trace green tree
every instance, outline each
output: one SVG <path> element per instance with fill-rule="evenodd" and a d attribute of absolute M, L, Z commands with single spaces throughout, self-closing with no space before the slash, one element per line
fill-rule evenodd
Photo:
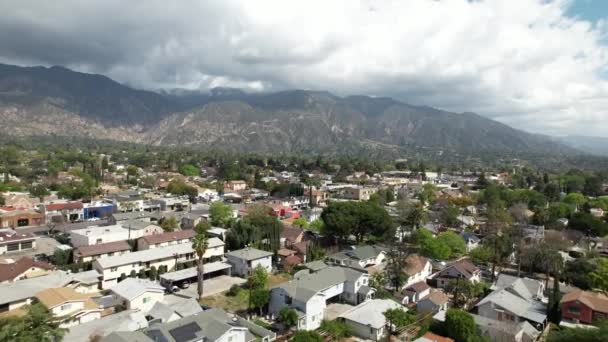
<path fill-rule="evenodd" d="M 42 304 L 38 303 L 26 307 L 27 312 L 24 316 L 0 318 L 0 341 L 25 341 L 30 342 L 39 341 L 61 341 L 67 330 L 59 327 L 59 323 L 47 309 Z"/>
<path fill-rule="evenodd" d="M 295 226 L 297 227 L 304 228 L 302 229 L 308 228 L 309 225 L 307 221 L 302 217 L 298 217 L 291 223 Z"/>
<path fill-rule="evenodd" d="M 569 342 L 573 341 L 580 342 L 595 342 L 608 341 L 608 321 L 601 322 L 598 329 L 580 328 L 552 328 L 547 338 L 547 342 Z"/>
<path fill-rule="evenodd" d="M 200 174 L 200 169 L 195 166 L 191 164 L 184 164 L 186 165 L 182 165 L 179 169 L 179 173 L 180 173 L 185 176 L 199 176 Z"/>
<path fill-rule="evenodd" d="M 313 221 L 312 221 L 309 226 L 310 229 L 316 232 L 320 232 L 323 231 L 324 227 L 324 224 L 322 220 L 321 219 L 317 219 Z"/>
<path fill-rule="evenodd" d="M 316 332 L 314 331 L 297 331 L 292 337 L 290 340 L 292 342 L 324 342 L 323 337 Z"/>
<path fill-rule="evenodd" d="M 469 255 L 474 264 L 486 264 L 490 262 L 492 260 L 493 252 L 492 248 L 485 245 L 483 245 L 474 249 L 469 252 Z"/>
<path fill-rule="evenodd" d="M 178 224 L 177 219 L 173 216 L 163 219 L 160 225 L 163 230 L 167 232 L 171 232 L 177 229 L 178 228 Z"/>
<path fill-rule="evenodd" d="M 249 301 L 249 308 L 254 309 L 259 309 L 261 316 L 263 307 L 268 303 L 270 298 L 270 294 L 267 289 L 269 280 L 268 278 L 268 274 L 264 268 L 259 264 L 254 270 L 248 280 L 249 292 L 250 292 Z"/>
<path fill-rule="evenodd" d="M 475 322 L 472 316 L 468 313 L 459 309 L 455 309 L 449 308 L 446 315 L 445 325 L 447 336 L 457 341 L 467 342 L 477 337 L 477 330 Z"/>
<path fill-rule="evenodd" d="M 580 258 L 566 263 L 564 272 L 563 276 L 566 283 L 571 284 L 583 290 L 590 290 L 594 287 L 591 275 L 596 269 L 596 265 L 585 258 Z"/>
<path fill-rule="evenodd" d="M 456 233 L 452 231 L 447 231 L 439 234 L 436 238 L 438 242 L 447 246 L 450 250 L 450 257 L 453 257 L 463 255 L 466 251 L 466 244 L 464 240 L 461 236 Z"/>
<path fill-rule="evenodd" d="M 330 321 L 328 320 L 323 320 L 320 327 L 320 330 L 328 333 L 331 337 L 333 341 L 340 341 L 351 336 L 352 334 L 352 329 L 345 322 L 337 320 Z"/>
<path fill-rule="evenodd" d="M 283 307 L 279 312 L 278 317 L 277 317 L 279 322 L 280 322 L 284 325 L 286 329 L 289 329 L 297 325 L 298 321 L 298 316 L 297 312 L 293 309 L 289 307 Z"/>
<path fill-rule="evenodd" d="M 598 289 L 604 293 L 608 295 L 608 259 L 604 258 L 598 259 L 597 267 L 596 271 L 592 272 L 590 275 L 594 287 Z"/>
<path fill-rule="evenodd" d="M 30 189 L 30 193 L 32 197 L 38 198 L 42 203 L 44 198 L 44 197 L 49 195 L 50 193 L 45 185 L 41 184 L 37 184 L 39 185 L 34 186 Z"/>
<path fill-rule="evenodd" d="M 459 222 L 457 217 L 461 214 L 460 213 L 459 209 L 455 206 L 451 204 L 442 210 L 441 215 L 441 219 L 442 223 L 446 225 L 451 227 L 456 226 Z"/>
<path fill-rule="evenodd" d="M 390 309 L 386 310 L 383 314 L 386 320 L 387 329 L 389 335 L 392 335 L 396 329 L 402 328 L 408 326 L 406 325 L 412 324 L 415 320 L 415 316 L 408 313 L 404 310 L 395 308 L 397 309 Z"/>
<path fill-rule="evenodd" d="M 213 226 L 228 227 L 233 219 L 233 211 L 231 206 L 218 201 L 211 203 L 209 207 L 209 214 L 211 219 L 211 223 Z"/>
<path fill-rule="evenodd" d="M 192 243 L 192 248 L 195 252 L 197 256 L 197 292 L 199 301 L 203 298 L 204 263 L 203 261 L 205 252 L 207 251 L 208 245 L 207 231 L 209 227 L 208 223 L 206 221 L 202 221 L 195 226 L 195 234 Z"/>

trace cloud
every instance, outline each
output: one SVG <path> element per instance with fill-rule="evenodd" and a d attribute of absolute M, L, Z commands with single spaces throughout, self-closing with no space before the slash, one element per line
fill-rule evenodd
<path fill-rule="evenodd" d="M 127 84 L 151 89 L 181 87 L 205 89 L 216 86 L 235 86 L 260 91 L 299 88 L 331 91 L 340 94 L 362 94 L 391 96 L 413 104 L 428 105 L 454 111 L 473 111 L 522 129 L 548 134 L 567 134 L 608 135 L 608 27 L 605 21 L 592 23 L 566 15 L 570 1 L 522 0 L 496 1 L 450 0 L 387 1 L 319 0 L 297 1 L 268 0 L 238 1 L 93 1 L 65 0 L 61 2 L 18 0 L 0 2 L 0 61 L 19 64 L 62 65 L 79 70 L 102 73 Z"/>

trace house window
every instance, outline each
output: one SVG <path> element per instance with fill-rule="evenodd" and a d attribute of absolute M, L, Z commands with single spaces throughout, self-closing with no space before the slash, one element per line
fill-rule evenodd
<path fill-rule="evenodd" d="M 116 272 L 117 271 L 117 267 L 113 267 L 109 270 L 112 272 Z"/>
<path fill-rule="evenodd" d="M 109 251 L 108 256 L 113 256 L 114 254 L 114 252 L 110 252 Z"/>
<path fill-rule="evenodd" d="M 145 304 L 149 302 L 150 301 L 150 297 L 144 297 L 143 300 L 144 305 Z"/>
<path fill-rule="evenodd" d="M 62 311 L 69 310 L 71 308 L 71 304 L 70 303 L 66 303 L 68 304 L 61 305 L 60 310 Z"/>
<path fill-rule="evenodd" d="M 100 238 L 96 239 L 96 244 L 100 244 L 104 241 Z"/>
<path fill-rule="evenodd" d="M 290 296 L 286 296 L 285 299 L 285 304 L 287 305 L 291 305 L 292 303 L 292 298 Z"/>
<path fill-rule="evenodd" d="M 19 219 L 17 222 L 17 226 L 19 227 L 28 226 L 29 224 L 29 219 Z"/>
<path fill-rule="evenodd" d="M 576 315 L 580 314 L 580 308 L 576 306 L 569 306 L 568 308 L 568 312 L 574 314 L 578 314 Z"/>
<path fill-rule="evenodd" d="M 8 244 L 7 247 L 7 251 L 18 251 L 19 249 L 19 243 L 14 243 L 12 244 Z"/>
<path fill-rule="evenodd" d="M 31 249 L 33 247 L 33 243 L 32 241 L 29 241 L 21 243 L 21 249 Z"/>

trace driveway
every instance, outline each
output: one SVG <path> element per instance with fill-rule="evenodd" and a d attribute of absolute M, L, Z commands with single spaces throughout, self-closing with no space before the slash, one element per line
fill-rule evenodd
<path fill-rule="evenodd" d="M 347 304 L 336 303 L 332 303 L 332 304 L 327 305 L 324 316 L 326 320 L 334 320 L 341 315 L 347 311 L 353 308 L 354 306 Z"/>
<path fill-rule="evenodd" d="M 244 283 L 247 281 L 242 278 L 229 276 L 225 275 L 222 275 L 217 277 L 206 280 L 204 280 L 204 290 L 203 297 L 214 295 L 223 292 L 227 291 L 235 284 L 239 285 Z M 181 296 L 187 296 L 193 298 L 197 298 L 197 285 L 195 281 L 194 283 L 190 284 L 189 288 L 181 290 L 178 294 Z"/>
<path fill-rule="evenodd" d="M 56 247 L 59 243 L 54 239 L 47 236 L 40 236 L 36 242 L 36 248 L 29 250 L 25 250 L 17 252 L 8 253 L 4 255 L 0 256 L 0 260 L 11 259 L 19 259 L 22 257 L 31 257 L 37 254 L 53 255 Z"/>

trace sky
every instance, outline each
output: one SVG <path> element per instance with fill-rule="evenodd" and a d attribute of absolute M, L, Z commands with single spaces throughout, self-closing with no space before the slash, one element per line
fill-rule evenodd
<path fill-rule="evenodd" d="M 159 89 L 182 88 L 206 90 L 216 86 L 236 87 L 251 91 L 272 91 L 288 89 L 326 90 L 339 95 L 364 94 L 374 96 L 389 96 L 411 104 L 431 106 L 456 112 L 475 112 L 527 131 L 551 135 L 588 135 L 608 137 L 608 0 L 292 0 L 143 1 L 95 0 L 32 1 L 28 0 L 5 0 L 0 3 L 0 62 L 21 65 L 60 65 L 79 71 L 104 74 L 118 81 L 135 87 L 155 90 Z"/>

